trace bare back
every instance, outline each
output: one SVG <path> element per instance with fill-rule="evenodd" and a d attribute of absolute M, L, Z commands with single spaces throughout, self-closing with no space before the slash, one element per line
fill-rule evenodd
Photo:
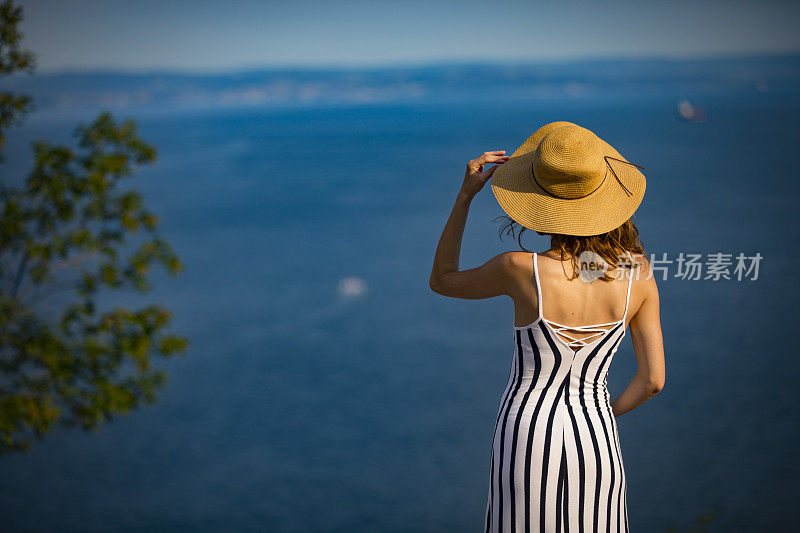
<path fill-rule="evenodd" d="M 531 271 L 529 296 L 515 302 L 515 327 L 524 327 L 539 320 L 545 321 L 564 343 L 576 350 L 600 338 L 604 332 L 622 321 L 626 328 L 632 316 L 631 303 L 632 276 L 626 268 L 625 275 L 611 281 L 585 281 L 580 278 L 569 279 L 567 273 L 571 271 L 571 264 L 544 254 L 531 254 Z"/>

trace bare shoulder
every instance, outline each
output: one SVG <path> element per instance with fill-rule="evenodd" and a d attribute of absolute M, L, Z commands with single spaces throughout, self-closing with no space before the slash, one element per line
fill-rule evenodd
<path fill-rule="evenodd" d="M 650 263 L 645 254 L 633 254 L 633 274 L 634 284 L 635 284 L 641 287 L 656 288 L 655 276 Z"/>
<path fill-rule="evenodd" d="M 493 277 L 501 280 L 504 287 L 504 293 L 510 296 L 514 299 L 519 295 L 529 291 L 529 286 L 533 273 L 532 253 L 517 251 L 511 251 L 498 254 L 487 262 L 488 272 Z"/>
<path fill-rule="evenodd" d="M 631 293 L 631 310 L 635 313 L 646 301 L 657 305 L 658 299 L 658 290 L 653 269 L 645 254 L 633 254 L 633 277 Z"/>
<path fill-rule="evenodd" d="M 530 266 L 532 263 L 532 254 L 528 252 L 518 251 L 510 251 L 499 254 L 497 257 L 501 259 L 512 268 L 516 268 L 527 265 Z"/>
<path fill-rule="evenodd" d="M 529 278 L 533 271 L 532 254 L 527 252 L 517 251 L 508 251 L 495 256 L 492 260 L 497 262 L 498 267 L 511 277 L 516 278 L 520 277 Z"/>

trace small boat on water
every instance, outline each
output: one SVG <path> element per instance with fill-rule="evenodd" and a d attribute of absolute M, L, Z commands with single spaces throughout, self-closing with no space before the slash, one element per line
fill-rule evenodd
<path fill-rule="evenodd" d="M 679 119 L 692 122 L 704 122 L 706 119 L 706 112 L 704 108 L 699 106 L 693 105 L 689 100 L 681 100 L 677 105 L 677 114 Z"/>

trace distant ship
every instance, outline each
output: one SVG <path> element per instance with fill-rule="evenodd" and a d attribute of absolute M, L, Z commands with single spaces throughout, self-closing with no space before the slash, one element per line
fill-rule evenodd
<path fill-rule="evenodd" d="M 706 119 L 706 113 L 704 108 L 693 104 L 687 100 L 681 100 L 677 106 L 677 114 L 679 119 L 692 122 L 704 122 Z"/>

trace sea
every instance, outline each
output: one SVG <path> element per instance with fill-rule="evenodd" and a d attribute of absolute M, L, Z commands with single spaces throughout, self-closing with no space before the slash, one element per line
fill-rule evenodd
<path fill-rule="evenodd" d="M 800 251 L 800 91 L 743 90 L 721 93 L 700 88 L 692 93 L 675 90 L 652 94 L 479 97 L 451 101 L 336 103 L 315 105 L 116 109 L 115 116 L 136 118 L 142 137 L 158 146 L 158 163 L 137 172 L 126 184 L 143 192 L 147 206 L 161 218 L 160 230 L 185 263 L 185 271 L 173 279 L 156 272 L 147 301 L 163 303 L 174 315 L 171 330 L 190 339 L 186 354 L 155 363 L 169 375 L 156 403 L 119 417 L 96 432 L 57 430 L 24 454 L 0 456 L 0 531 L 61 531 L 478 532 L 484 528 L 493 428 L 513 355 L 513 309 L 510 299 L 460 300 L 435 295 L 427 285 L 436 244 L 460 186 L 467 161 L 488 150 L 514 151 L 540 125 L 562 119 L 589 128 L 646 171 L 647 192 L 636 218 L 647 253 L 656 260 L 667 369 L 662 393 L 617 420 L 628 484 L 628 517 L 633 533 L 793 531 L 800 519 L 800 432 L 797 381 L 800 365 L 797 341 Z M 92 118 L 94 110 L 44 109 L 10 132 L 4 174 L 22 176 L 30 162 L 29 143 L 39 138 L 68 143 L 75 124 Z M 473 201 L 463 241 L 461 267 L 471 268 L 519 244 L 498 235 L 500 208 L 488 187 Z M 706 264 L 716 253 L 733 262 L 727 275 L 685 279 L 678 270 L 679 255 L 698 254 Z M 621 392 L 637 370 L 629 335 L 615 356 L 607 381 L 612 398 Z M 705 110 L 705 121 L 679 120 L 676 106 L 682 98 Z M 758 269 L 738 280 L 734 269 L 738 254 L 757 259 Z M 547 240 L 527 231 L 522 244 L 530 250 L 547 250 Z"/>

